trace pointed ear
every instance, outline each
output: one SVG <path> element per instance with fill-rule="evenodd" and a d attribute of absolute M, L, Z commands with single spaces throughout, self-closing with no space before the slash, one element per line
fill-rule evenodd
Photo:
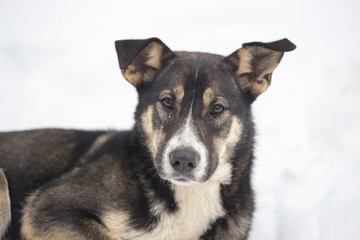
<path fill-rule="evenodd" d="M 230 64 L 234 69 L 238 78 L 238 82 L 242 91 L 249 96 L 253 100 L 270 86 L 271 82 L 272 73 L 279 63 L 284 53 L 285 52 L 294 50 L 296 47 L 293 43 L 286 39 L 284 39 L 277 41 L 268 43 L 256 42 L 246 43 L 242 45 L 244 46 L 223 60 Z"/>
<path fill-rule="evenodd" d="M 138 87 L 144 83 L 149 83 L 154 77 L 156 73 L 167 59 L 168 59 L 176 55 L 159 39 L 155 38 L 148 38 L 150 39 L 138 40 L 119 40 L 115 42 L 116 49 L 119 63 L 121 71 L 125 79 L 129 82 L 136 87 Z"/>

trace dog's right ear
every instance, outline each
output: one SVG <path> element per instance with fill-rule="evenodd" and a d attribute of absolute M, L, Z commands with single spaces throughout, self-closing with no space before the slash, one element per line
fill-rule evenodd
<path fill-rule="evenodd" d="M 156 71 L 160 69 L 164 62 L 170 58 L 174 57 L 175 55 L 160 39 L 156 38 L 148 38 L 150 39 L 138 40 L 119 40 L 115 42 L 116 49 L 119 63 L 121 71 L 125 79 L 137 88 L 144 83 L 149 83 L 155 77 Z"/>

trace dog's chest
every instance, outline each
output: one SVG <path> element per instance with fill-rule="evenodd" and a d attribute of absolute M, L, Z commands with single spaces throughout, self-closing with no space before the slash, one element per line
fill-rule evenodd
<path fill-rule="evenodd" d="M 153 229 L 148 231 L 144 230 L 139 231 L 131 227 L 125 214 L 121 212 L 107 214 L 104 218 L 105 225 L 115 234 L 121 238 L 136 240 L 162 240 L 175 239 L 194 240 L 199 238 L 210 226 L 216 219 L 225 215 L 225 212 L 223 208 L 220 193 L 220 185 L 213 183 L 205 183 L 201 184 L 196 184 L 189 186 L 174 186 L 175 196 L 178 206 L 178 210 L 174 213 L 170 213 L 164 209 L 163 205 L 153 205 L 152 212 L 159 216 L 159 221 Z"/>

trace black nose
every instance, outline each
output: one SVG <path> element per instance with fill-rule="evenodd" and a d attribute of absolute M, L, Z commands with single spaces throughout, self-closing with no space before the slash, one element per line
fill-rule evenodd
<path fill-rule="evenodd" d="M 174 151 L 170 153 L 170 163 L 174 170 L 182 174 L 190 173 L 192 171 L 197 167 L 199 160 L 198 154 L 194 151 L 187 149 L 180 149 Z"/>

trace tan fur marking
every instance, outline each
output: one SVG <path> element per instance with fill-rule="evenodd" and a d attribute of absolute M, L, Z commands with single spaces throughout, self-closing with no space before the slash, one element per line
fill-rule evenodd
<path fill-rule="evenodd" d="M 5 233 L 9 223 L 10 223 L 11 217 L 10 200 L 8 188 L 8 184 L 4 173 L 3 172 L 1 168 L 0 169 L 0 240 L 2 236 Z"/>
<path fill-rule="evenodd" d="M 214 99 L 215 96 L 214 93 L 213 89 L 209 88 L 208 88 L 204 91 L 203 96 L 203 102 L 204 106 L 202 111 L 201 114 L 202 112 L 202 117 L 205 118 L 208 113 L 209 109 L 210 108 L 208 108 L 210 104 Z"/>
<path fill-rule="evenodd" d="M 55 240 L 66 239 L 83 240 L 83 238 L 79 238 L 79 236 L 77 236 L 69 231 L 59 230 L 57 226 L 52 226 L 51 231 L 47 232 L 39 231 L 35 229 L 32 225 L 32 220 L 29 212 L 27 212 L 22 216 L 21 233 L 22 237 L 27 240 L 44 240 L 53 239 Z"/>
<path fill-rule="evenodd" d="M 154 43 L 150 43 L 148 47 L 148 59 L 146 63 L 147 65 L 152 67 L 156 69 L 159 69 L 161 65 L 161 58 L 163 50 L 163 46 L 160 44 L 156 42 L 152 42 Z"/>
<path fill-rule="evenodd" d="M 142 232 L 141 231 L 137 232 L 137 231 L 131 229 L 129 221 L 130 217 L 125 212 L 117 211 L 110 211 L 106 213 L 102 216 L 102 220 L 104 224 L 111 232 L 117 236 L 126 238 L 133 238 L 137 236 L 141 236 Z"/>
<path fill-rule="evenodd" d="M 61 225 L 52 224 L 48 230 L 44 231 L 40 231 L 35 229 L 32 224 L 32 220 L 29 212 L 25 212 L 22 218 L 21 231 L 22 238 L 26 240 L 62 240 L 66 239 L 77 240 L 88 240 L 85 237 L 80 235 L 80 233 L 75 232 L 69 227 Z M 89 222 L 87 228 L 95 230 L 105 237 L 101 239 L 114 240 L 123 240 L 106 229 L 100 226 L 96 223 Z M 79 230 L 82 231 L 84 230 Z"/>
<path fill-rule="evenodd" d="M 146 110 L 141 116 L 141 123 L 147 137 L 149 139 L 153 136 L 153 132 L 154 132 L 152 120 L 153 114 L 153 106 L 149 106 Z M 153 148 L 151 145 L 152 148 L 151 152 L 154 153 L 156 149 L 153 149 Z"/>
<path fill-rule="evenodd" d="M 21 229 L 21 233 L 22 237 L 28 240 L 34 239 L 35 234 L 33 233 L 35 232 L 32 227 L 30 223 L 32 221 L 30 221 L 27 213 L 23 215 L 22 220 Z"/>
<path fill-rule="evenodd" d="M 269 86 L 271 82 L 271 78 L 265 80 L 265 76 L 272 73 L 279 63 L 283 54 L 282 52 L 278 52 L 261 47 L 251 47 L 247 48 L 243 48 L 238 51 L 239 62 L 239 66 L 237 72 L 237 76 L 246 73 L 250 73 L 255 72 L 257 75 L 250 79 L 249 76 L 242 79 L 240 79 L 240 84 L 243 90 L 250 90 L 251 94 L 255 97 L 266 91 Z M 252 66 L 252 62 L 255 57 L 257 60 L 255 66 Z"/>
<path fill-rule="evenodd" d="M 145 62 L 136 58 L 131 65 L 130 65 L 125 69 L 120 69 L 123 75 L 126 80 L 136 87 L 139 86 L 142 81 L 147 82 L 151 81 L 154 75 L 155 70 L 160 69 L 163 50 L 163 46 L 157 42 L 153 42 L 149 44 L 145 48 L 139 55 L 144 56 L 145 54 Z M 142 72 L 136 67 L 139 67 L 144 72 Z"/>
<path fill-rule="evenodd" d="M 235 220 L 230 218 L 228 220 L 229 230 L 229 234 L 235 238 L 238 236 L 246 236 L 248 233 L 251 226 L 252 219 L 251 218 L 248 214 L 247 216 L 239 216 L 238 219 Z"/>
<path fill-rule="evenodd" d="M 230 176 L 231 178 L 231 166 L 228 161 L 229 161 L 229 159 L 233 154 L 234 148 L 236 144 L 241 138 L 243 126 L 241 122 L 238 118 L 234 116 L 232 119 L 232 122 L 229 133 L 226 139 L 216 138 L 214 141 L 214 146 L 219 146 L 218 152 L 219 154 L 219 163 L 217 169 L 214 174 L 214 176 L 216 176 L 221 177 L 225 179 Z M 228 179 L 228 184 L 230 181 L 230 179 Z M 216 172 L 219 171 L 218 173 Z"/>
<path fill-rule="evenodd" d="M 236 143 L 240 140 L 243 128 L 243 126 L 241 122 L 238 117 L 235 116 L 232 118 L 232 122 L 230 130 L 228 135 L 224 142 L 226 146 L 230 147 L 234 147 Z"/>
<path fill-rule="evenodd" d="M 246 49 L 243 48 L 238 51 L 239 62 L 239 66 L 238 69 L 236 73 L 239 75 L 246 73 L 249 73 L 253 71 L 252 69 L 251 62 L 253 58 L 252 56 L 247 49 Z"/>
<path fill-rule="evenodd" d="M 255 96 L 257 96 L 267 90 L 270 85 L 271 81 L 271 78 L 269 78 L 269 82 L 265 77 L 266 75 L 271 74 L 278 65 L 283 53 L 270 50 L 262 48 L 258 48 L 257 50 L 256 48 L 257 54 L 269 54 L 270 56 L 264 60 L 260 61 L 259 65 L 262 65 L 264 69 L 261 73 L 256 79 L 253 83 L 251 89 L 251 93 Z"/>
<path fill-rule="evenodd" d="M 152 120 L 154 111 L 153 106 L 149 106 L 145 112 L 141 115 L 141 123 L 147 137 L 147 146 L 149 146 L 149 149 L 153 156 L 155 159 L 159 144 L 163 140 L 164 136 L 162 132 L 160 130 L 154 129 Z"/>
<path fill-rule="evenodd" d="M 125 69 L 121 69 L 121 71 L 125 79 L 129 82 L 136 87 L 141 83 L 141 77 L 142 77 L 140 73 L 138 72 L 137 71 L 135 66 L 134 65 L 130 65 Z"/>
<path fill-rule="evenodd" d="M 142 80 L 144 82 L 150 82 L 152 80 L 155 73 L 155 70 L 151 68 L 148 69 L 143 73 L 141 81 Z"/>
<path fill-rule="evenodd" d="M 159 130 L 154 130 L 154 135 L 151 140 L 151 137 L 150 137 L 152 145 L 154 149 L 153 152 L 154 150 L 154 159 L 156 155 L 156 154 L 158 151 L 158 147 L 160 144 L 164 139 L 164 134 Z"/>
<path fill-rule="evenodd" d="M 173 90 L 173 93 L 174 91 L 176 98 L 176 100 L 180 105 L 182 101 L 184 96 L 184 87 L 181 85 L 176 86 Z"/>
<path fill-rule="evenodd" d="M 207 88 L 204 92 L 203 97 L 203 102 L 206 108 L 213 100 L 214 98 L 214 92 L 211 88 Z"/>
<path fill-rule="evenodd" d="M 251 93 L 253 96 L 257 96 L 266 91 L 269 86 L 268 82 L 264 79 L 260 79 L 262 80 L 257 80 L 253 83 L 251 85 Z"/>

